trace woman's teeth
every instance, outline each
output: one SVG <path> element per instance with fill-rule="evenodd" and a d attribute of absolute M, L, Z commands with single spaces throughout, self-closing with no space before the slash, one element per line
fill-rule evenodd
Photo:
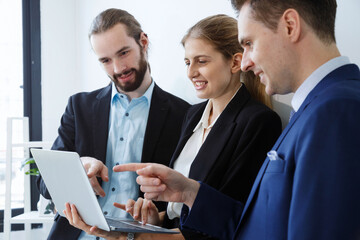
<path fill-rule="evenodd" d="M 195 82 L 196 87 L 197 86 L 201 86 L 205 85 L 205 82 Z"/>

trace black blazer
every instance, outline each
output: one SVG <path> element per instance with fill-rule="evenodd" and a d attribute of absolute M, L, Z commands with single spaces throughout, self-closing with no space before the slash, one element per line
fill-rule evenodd
<path fill-rule="evenodd" d="M 201 147 L 190 168 L 189 177 L 196 180 L 204 182 L 231 197 L 245 203 L 254 181 L 267 153 L 273 145 L 281 132 L 281 121 L 278 115 L 273 111 L 264 105 L 253 100 L 250 95 L 245 86 L 243 85 L 221 114 Z M 186 143 L 193 133 L 193 130 L 200 120 L 207 103 L 206 102 L 191 106 L 185 118 L 180 139 L 173 156 L 170 165 L 172 167 Z M 198 239 L 207 238 L 206 236 L 197 234 L 186 230 L 181 230 L 186 239 Z M 165 227 L 178 227 L 178 221 L 173 222 L 166 218 L 164 224 Z"/>
<path fill-rule="evenodd" d="M 52 149 L 60 150 L 73 151 L 77 152 L 81 156 L 88 156 L 93 157 L 105 163 L 108 134 L 108 129 L 111 94 L 111 85 L 106 87 L 89 93 L 79 93 L 70 97 L 68 104 L 61 120 L 61 124 L 58 131 L 59 135 L 53 144 Z M 190 105 L 181 99 L 170 94 L 164 91 L 155 84 L 151 101 L 147 125 L 145 133 L 141 162 L 154 162 L 169 165 L 170 160 L 180 136 L 181 126 L 185 114 Z M 50 233 L 48 239 L 77 239 L 81 231 L 69 225 L 67 219 L 57 214 L 55 217 L 55 221 Z M 37 183 L 38 189 L 43 196 L 47 198 L 51 197 L 48 192 L 42 178 L 38 176 Z M 164 210 L 166 205 L 160 202 L 158 208 Z M 143 194 L 140 190 L 141 197 Z"/>

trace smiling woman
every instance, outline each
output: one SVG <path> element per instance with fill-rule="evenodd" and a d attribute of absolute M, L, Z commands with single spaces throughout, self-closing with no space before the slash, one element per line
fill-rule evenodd
<path fill-rule="evenodd" d="M 43 75 L 43 131 L 44 140 L 53 140 L 57 135 L 58 122 L 68 101 L 67 96 L 80 91 L 89 91 L 103 86 L 109 82 L 109 78 L 104 74 L 102 65 L 97 59 L 89 41 L 88 34 L 92 19 L 101 11 L 110 8 L 121 8 L 131 13 L 142 25 L 144 32 L 148 34 L 150 40 L 148 54 L 153 80 L 163 88 L 193 104 L 201 101 L 196 95 L 193 86 L 187 78 L 183 62 L 184 50 L 180 43 L 182 37 L 188 28 L 200 19 L 220 12 L 235 16 L 230 3 L 215 0 L 181 1 L 168 1 L 164 0 L 150 1 L 137 0 L 129 1 L 123 1 L 111 0 L 104 2 L 92 0 L 65 0 L 60 4 L 42 1 L 42 23 Z M 65 13 L 67 17 L 63 19 Z"/>
<path fill-rule="evenodd" d="M 60 2 L 42 1 L 41 6 L 41 17 L 43 60 L 42 80 L 43 116 L 43 136 L 45 140 L 53 140 L 57 135 L 58 122 L 67 103 L 67 96 L 80 91 L 88 91 L 99 88 L 109 81 L 94 55 L 89 42 L 88 36 L 91 20 L 101 11 L 108 8 L 120 8 L 132 13 L 139 21 L 151 40 L 149 50 L 149 60 L 153 78 L 162 88 L 192 103 L 197 103 L 201 101 L 196 97 L 195 90 L 187 78 L 184 63 L 184 50 L 179 42 L 188 28 L 200 20 L 208 16 L 221 13 L 236 17 L 235 13 L 231 6 L 230 1 L 208 0 L 196 0 L 171 1 L 165 0 L 149 1 L 137 0 L 127 1 L 109 0 L 105 1 L 87 0 L 64 0 Z M 360 22 L 360 15 L 356 13 L 360 6 L 360 1 L 356 0 L 338 1 L 338 16 L 336 20 L 336 32 L 337 42 L 343 55 L 347 55 L 355 63 L 360 64 L 360 44 L 360 33 L 359 29 L 348 27 L 353 26 L 354 22 Z M 283 118 L 284 123 L 288 121 L 288 114 L 291 109 L 282 110 L 290 104 L 292 95 L 282 96 L 275 95 L 275 99 L 283 103 L 274 107 Z"/>
<path fill-rule="evenodd" d="M 259 91 L 264 98 L 270 99 L 264 93 L 264 87 L 254 75 L 250 73 L 243 74 L 240 69 L 242 54 L 242 49 L 237 39 L 237 20 L 224 14 L 218 14 L 203 19 L 189 29 L 182 41 L 185 51 L 185 63 L 188 77 L 195 89 L 197 96 L 208 100 L 203 103 L 193 105 L 187 112 L 182 128 L 182 134 L 169 165 L 184 176 L 206 183 L 233 198 L 245 202 L 256 174 L 268 151 L 281 131 L 281 125 L 279 117 L 269 108 L 259 101 L 255 100 L 248 89 Z M 179 228 L 179 220 L 181 212 L 184 206 L 179 202 L 168 202 L 167 211 L 159 213 L 154 204 L 143 199 L 139 198 L 136 202 L 131 199 L 127 201 L 126 208 L 121 205 L 116 206 L 127 210 L 135 219 L 169 228 Z M 181 229 L 181 234 L 176 235 L 136 234 L 139 239 L 215 239 L 212 237 L 200 234 L 187 229 Z M 256 83 L 249 86 L 240 80 L 250 80 Z"/>
<path fill-rule="evenodd" d="M 194 25 L 198 20 L 211 15 L 222 13 L 235 17 L 236 15 L 231 6 L 230 1 L 206 0 L 194 0 L 171 1 L 166 0 L 148 1 L 138 0 L 126 1 L 110 0 L 106 1 L 86 0 L 65 0 L 61 1 L 41 1 L 41 44 L 32 50 L 42 49 L 42 71 L 36 77 L 42 77 L 42 85 L 37 87 L 42 94 L 43 101 L 37 104 L 43 108 L 42 118 L 43 124 L 42 128 L 44 140 L 53 141 L 57 135 L 59 121 L 67 102 L 68 96 L 75 92 L 91 90 L 102 86 L 109 81 L 107 76 L 103 73 L 99 63 L 95 59 L 87 35 L 90 23 L 94 16 L 104 9 L 112 7 L 121 8 L 131 12 L 142 23 L 144 30 L 148 33 L 151 40 L 149 54 L 154 80 L 164 89 L 193 103 L 200 101 L 196 96 L 194 87 L 187 78 L 183 60 L 184 56 L 184 50 L 179 42 L 189 26 Z M 20 35 L 18 39 L 7 42 L 4 48 L 0 47 L 1 56 L 0 63 L 0 101 L 12 102 L 12 107 L 6 107 L 0 102 L 0 133 L 5 133 L 5 123 L 2 119 L 6 114 L 14 116 L 22 116 L 22 100 L 15 100 L 14 97 L 22 99 L 22 89 L 18 87 L 23 83 L 17 81 L 22 79 L 22 62 L 20 58 L 22 54 L 21 29 L 21 10 L 15 10 L 11 6 L 21 6 L 21 0 L 6 1 L 0 0 L 0 21 L 2 32 L 0 43 L 5 43 L 8 38 Z M 360 30 L 351 26 L 360 21 L 360 16 L 357 12 L 360 7 L 360 1 L 356 0 L 338 1 L 338 12 L 336 22 L 336 37 L 341 54 L 349 56 L 351 61 L 360 65 Z M 275 95 L 274 99 L 286 103 L 275 109 L 283 118 L 284 124 L 288 119 L 288 112 L 282 110 L 290 104 L 292 95 L 282 96 Z M 1 173 L 5 173 L 1 169 L 5 151 L 3 146 L 0 151 L 0 183 L 2 180 Z M 0 147 L 5 145 L 5 134 L 0 134 Z M 12 72 L 10 79 L 1 74 Z M 0 185 L 0 199 L 4 188 Z M 3 55 L 12 48 L 9 54 Z M 40 42 L 40 35 L 36 41 Z M 34 2 L 25 0 L 22 2 Z M 5 202 L 0 200 L 0 204 Z"/>

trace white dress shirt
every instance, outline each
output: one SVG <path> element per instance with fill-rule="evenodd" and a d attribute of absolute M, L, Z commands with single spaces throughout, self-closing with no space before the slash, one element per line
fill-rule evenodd
<path fill-rule="evenodd" d="M 340 56 L 332 59 L 327 62 L 314 71 L 300 86 L 295 93 L 292 99 L 291 104 L 295 112 L 297 112 L 304 101 L 308 95 L 323 78 L 331 72 L 336 69 L 344 65 L 349 64 L 350 64 L 349 58 L 344 56 Z"/>
<path fill-rule="evenodd" d="M 207 104 L 201 118 L 199 122 L 194 129 L 192 136 L 188 140 L 179 156 L 174 164 L 174 169 L 182 174 L 187 177 L 189 176 L 190 168 L 202 145 L 212 128 L 221 114 L 209 125 L 209 118 L 213 105 L 211 98 Z M 183 203 L 169 202 L 167 208 L 167 212 L 169 219 L 173 219 L 180 216 L 182 207 L 183 207 Z M 240 86 L 229 102 L 233 99 L 241 87 Z"/>
<path fill-rule="evenodd" d="M 212 105 L 213 105 L 211 100 L 209 100 L 206 106 L 202 116 L 199 122 L 195 128 L 194 128 L 192 136 L 188 140 L 179 156 L 174 164 L 174 170 L 175 170 L 181 173 L 185 176 L 188 177 L 190 170 L 191 165 L 197 154 L 202 145 L 211 129 L 220 115 L 210 124 L 212 125 L 208 125 L 210 113 L 212 109 Z M 181 210 L 184 203 L 168 202 L 167 212 L 169 219 L 173 219 L 180 216 Z"/>

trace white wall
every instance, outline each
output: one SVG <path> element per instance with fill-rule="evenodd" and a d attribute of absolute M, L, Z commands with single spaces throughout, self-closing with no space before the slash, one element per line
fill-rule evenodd
<path fill-rule="evenodd" d="M 335 30 L 336 28 L 336 37 L 338 46 L 340 51 L 342 55 L 349 56 L 350 60 L 360 66 L 360 13 L 359 15 L 360 7 L 360 0 L 338 0 L 338 7 L 336 23 Z"/>
<path fill-rule="evenodd" d="M 76 17 L 76 9 L 75 1 L 69 0 L 57 1 L 41 0 L 41 29 L 42 75 L 42 114 L 43 140 L 52 141 L 56 138 L 61 116 L 65 109 L 68 97 L 74 93 L 81 90 L 81 81 L 78 80 L 77 64 L 78 64 L 76 51 L 77 49 L 77 36 L 75 26 L 77 21 Z"/>
<path fill-rule="evenodd" d="M 228 0 L 184 0 L 180 1 L 158 0 L 133 0 L 129 1 L 119 0 L 109 0 L 105 1 L 93 0 L 63 0 L 59 1 L 47 0 L 41 0 L 42 51 L 42 97 L 43 119 L 43 140 L 54 140 L 57 135 L 57 129 L 60 123 L 60 118 L 66 106 L 68 97 L 74 93 L 81 91 L 90 91 L 107 85 L 109 79 L 104 73 L 91 49 L 87 36 L 91 21 L 101 11 L 111 7 L 120 8 L 128 11 L 137 18 L 148 35 L 151 43 L 149 53 L 149 60 L 151 65 L 153 78 L 162 88 L 192 103 L 200 101 L 195 97 L 194 90 L 186 76 L 183 58 L 184 53 L 180 41 L 188 28 L 204 17 L 215 14 L 222 13 L 235 17 L 234 13 Z M 360 0 L 340 0 L 339 5 L 336 26 L 337 41 L 342 54 L 349 56 L 352 61 L 360 65 L 360 27 L 355 23 L 360 23 Z M 276 100 L 289 104 L 292 95 L 286 96 L 275 96 Z M 285 116 L 288 110 L 287 106 L 280 106 Z"/>

